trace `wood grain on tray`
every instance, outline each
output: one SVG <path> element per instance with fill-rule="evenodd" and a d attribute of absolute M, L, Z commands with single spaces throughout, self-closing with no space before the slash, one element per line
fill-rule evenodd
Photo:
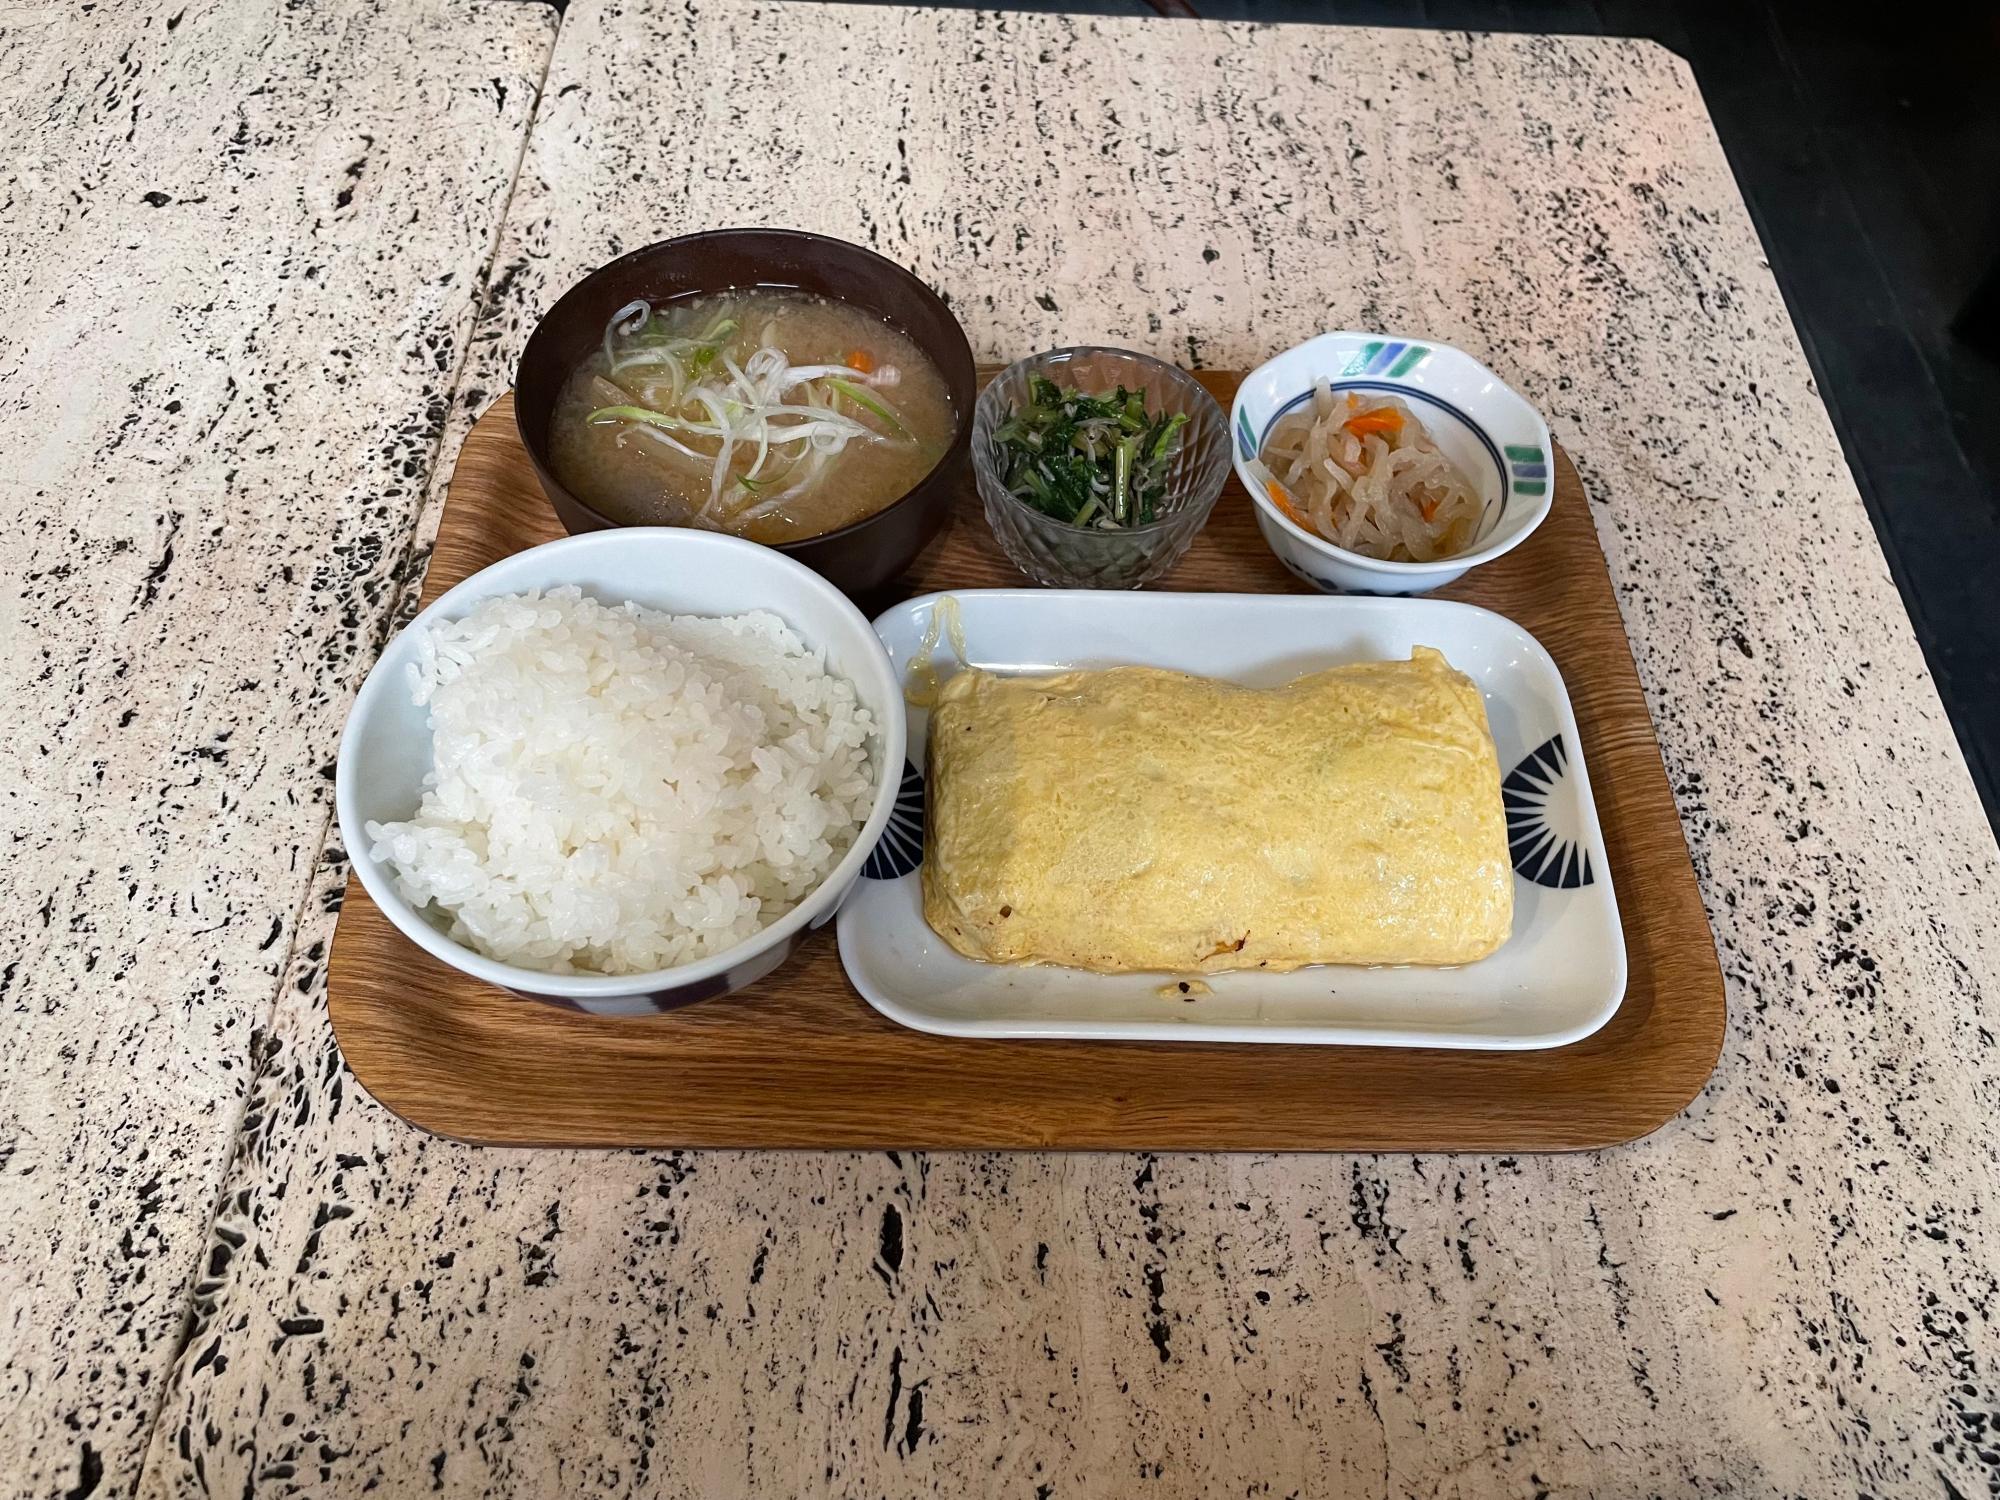
<path fill-rule="evenodd" d="M 1438 596 L 1491 607 L 1534 632 L 1562 668 L 1580 727 L 1628 944 L 1630 987 L 1615 1017 L 1588 1040 L 1552 1051 L 1503 1053 L 1232 1044 L 966 1041 L 907 1031 L 875 1013 L 846 981 L 829 927 L 754 989 L 657 1017 L 606 1021 L 515 998 L 450 970 L 401 937 L 351 878 L 330 959 L 329 1001 L 336 1037 L 356 1077 L 387 1107 L 420 1127 L 457 1138 L 503 1144 L 786 1147 L 1015 1147 L 1220 1150 L 1566 1150 L 1610 1145 L 1656 1129 L 1693 1098 L 1714 1065 L 1723 1035 L 1724 994 L 1719 965 L 1606 568 L 1574 466 L 1558 451 L 1553 511 L 1538 533 L 1509 556 L 1478 568 Z M 472 429 L 457 464 L 424 590 L 425 603 L 499 558 L 563 534 L 524 457 L 505 396 Z M 1207 528 L 1159 589 L 1299 592 L 1258 535 L 1249 500 L 1232 476 Z M 898 594 L 1024 584 L 989 536 L 969 479 L 953 525 L 919 558 Z M 1200 377 L 1226 409 L 1239 377 L 1207 371 Z"/>

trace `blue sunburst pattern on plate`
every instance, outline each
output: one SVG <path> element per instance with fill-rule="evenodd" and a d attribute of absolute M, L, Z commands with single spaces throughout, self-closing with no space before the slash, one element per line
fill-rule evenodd
<path fill-rule="evenodd" d="M 881 838 L 863 866 L 862 875 L 878 881 L 900 879 L 917 869 L 922 861 L 925 812 L 925 790 L 922 775 L 912 763 L 906 760 L 895 804 Z"/>
<path fill-rule="evenodd" d="M 1574 889 L 1594 883 L 1590 857 L 1576 835 L 1575 795 L 1568 776 L 1568 755 L 1561 733 L 1551 737 L 1519 763 L 1503 781 L 1502 792 L 1512 863 L 1517 873 L 1539 885 L 1557 889 Z"/>

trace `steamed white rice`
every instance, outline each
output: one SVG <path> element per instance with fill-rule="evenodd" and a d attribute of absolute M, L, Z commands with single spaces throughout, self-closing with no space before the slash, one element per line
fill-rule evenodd
<path fill-rule="evenodd" d="M 872 717 L 846 682 L 768 611 L 718 618 L 670 615 L 628 603 L 610 607 L 569 588 L 484 600 L 464 618 L 426 629 L 410 674 L 415 703 L 429 705 L 434 760 L 417 813 L 407 821 L 366 824 L 376 858 L 392 867 L 399 892 L 419 909 L 428 906 L 455 939 L 496 960 L 548 972 L 636 973 L 684 964 L 732 947 L 781 917 L 818 886 L 852 844 L 873 802 Z"/>

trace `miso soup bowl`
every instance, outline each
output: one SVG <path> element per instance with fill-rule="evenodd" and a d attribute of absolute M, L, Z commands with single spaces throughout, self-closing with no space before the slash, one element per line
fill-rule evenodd
<path fill-rule="evenodd" d="M 551 465 L 550 422 L 562 388 L 579 362 L 600 345 L 612 314 L 636 298 L 657 302 L 699 294 L 763 287 L 793 289 L 847 302 L 886 321 L 911 339 L 934 363 L 947 386 L 956 419 L 949 445 L 935 466 L 905 494 L 869 516 L 818 536 L 775 544 L 774 548 L 814 570 L 851 596 L 864 596 L 899 576 L 942 526 L 967 482 L 969 442 L 976 394 L 975 367 L 965 332 L 941 298 L 910 271 L 864 248 L 828 237 L 792 229 L 718 229 L 661 241 L 624 255 L 584 277 L 548 310 L 528 340 L 518 367 L 515 386 L 516 424 L 541 485 L 566 530 L 574 534 L 624 526 L 564 486 Z"/>
<path fill-rule="evenodd" d="M 828 923 L 859 877 L 894 810 L 906 754 L 904 700 L 894 669 L 870 622 L 830 582 L 777 551 L 733 537 L 693 529 L 626 528 L 559 540 L 515 554 L 475 574 L 436 601 L 390 643 L 367 678 L 349 715 L 336 762 L 336 805 L 344 847 L 370 898 L 407 939 L 454 969 L 523 997 L 601 1016 L 644 1016 L 741 990 L 779 967 L 810 930 Z M 416 908 L 399 892 L 393 869 L 373 856 L 367 824 L 407 819 L 417 811 L 433 760 L 428 708 L 413 704 L 409 676 L 428 623 L 461 617 L 486 597 L 573 585 L 606 604 L 627 601 L 671 612 L 715 616 L 765 609 L 779 615 L 811 649 L 824 652 L 828 668 L 850 681 L 875 722 L 873 799 L 855 842 L 814 891 L 782 917 L 723 953 L 673 968 L 623 976 L 549 973 L 499 962 L 453 939 L 443 914 Z"/>
<path fill-rule="evenodd" d="M 1321 335 L 1265 363 L 1245 377 L 1233 402 L 1229 424 L 1236 473 L 1253 500 L 1255 519 L 1267 544 L 1289 571 L 1324 592 L 1409 596 L 1443 587 L 1474 567 L 1503 555 L 1525 540 L 1549 514 L 1553 490 L 1552 444 L 1548 427 L 1537 411 L 1473 356 L 1434 341 L 1383 334 L 1336 332 Z M 1457 554 L 1425 563 L 1380 560 L 1340 547 L 1293 521 L 1276 506 L 1250 468 L 1279 418 L 1309 402 L 1322 381 L 1335 392 L 1358 391 L 1401 398 L 1416 415 L 1441 450 L 1468 477 L 1483 506 L 1472 546 Z"/>

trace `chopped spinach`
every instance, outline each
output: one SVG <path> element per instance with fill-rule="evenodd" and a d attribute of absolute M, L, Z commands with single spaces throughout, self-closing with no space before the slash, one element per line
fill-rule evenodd
<path fill-rule="evenodd" d="M 1112 529 L 1150 524 L 1159 518 L 1170 462 L 1188 417 L 1183 413 L 1148 415 L 1143 394 L 1120 387 L 1110 395 L 1091 396 L 1036 375 L 1030 379 L 1028 404 L 1015 407 L 993 433 L 994 457 L 1005 487 L 1033 508 L 1073 525 Z"/>

